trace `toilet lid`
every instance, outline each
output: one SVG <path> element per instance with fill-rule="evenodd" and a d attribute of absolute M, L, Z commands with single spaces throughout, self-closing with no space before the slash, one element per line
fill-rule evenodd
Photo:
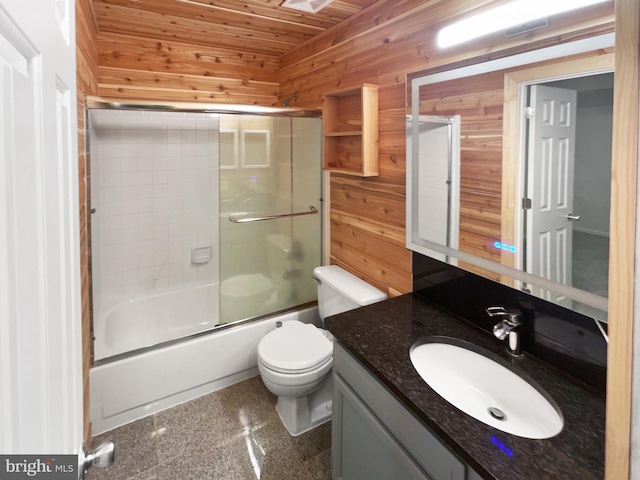
<path fill-rule="evenodd" d="M 300 373 L 311 370 L 324 363 L 332 357 L 333 351 L 333 342 L 319 329 L 311 324 L 305 324 L 296 320 L 283 323 L 282 327 L 275 329 L 263 337 L 258 346 L 258 355 L 263 364 L 272 369 L 284 373 L 296 372 Z"/>

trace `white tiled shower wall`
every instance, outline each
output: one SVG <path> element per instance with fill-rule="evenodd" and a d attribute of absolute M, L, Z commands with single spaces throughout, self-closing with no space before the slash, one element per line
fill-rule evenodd
<path fill-rule="evenodd" d="M 90 114 L 91 202 L 95 212 L 92 216 L 92 254 L 94 302 L 98 311 L 123 300 L 190 284 L 218 283 L 219 196 L 218 191 L 218 115 L 169 112 L 149 112 L 106 110 L 92 110 Z M 207 264 L 191 264 L 191 248 L 211 245 L 214 254 Z"/>

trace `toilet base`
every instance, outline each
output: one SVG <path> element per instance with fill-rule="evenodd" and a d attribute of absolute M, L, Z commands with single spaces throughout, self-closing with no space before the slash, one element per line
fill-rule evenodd
<path fill-rule="evenodd" d="M 277 401 L 276 410 L 282 422 L 289 433 L 295 437 L 307 432 L 318 426 L 331 420 L 331 415 L 333 388 L 333 378 L 330 373 L 319 388 L 310 394 L 302 397 L 291 397 L 279 396 Z"/>

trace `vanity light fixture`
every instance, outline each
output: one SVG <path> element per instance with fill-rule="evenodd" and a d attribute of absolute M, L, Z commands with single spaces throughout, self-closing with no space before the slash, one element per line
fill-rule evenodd
<path fill-rule="evenodd" d="M 442 28 L 439 32 L 437 38 L 437 43 L 440 48 L 445 48 L 496 32 L 523 25 L 561 13 L 581 8 L 611 0 L 515 0 L 511 2 L 462 20 Z"/>

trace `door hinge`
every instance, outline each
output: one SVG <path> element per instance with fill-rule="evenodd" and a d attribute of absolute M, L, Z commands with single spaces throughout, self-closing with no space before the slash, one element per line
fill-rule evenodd
<path fill-rule="evenodd" d="M 527 119 L 531 119 L 534 117 L 535 113 L 535 108 L 533 107 L 526 107 L 525 110 L 525 118 Z"/>
<path fill-rule="evenodd" d="M 532 207 L 532 200 L 529 198 L 522 198 L 522 209 L 531 209 Z"/>

